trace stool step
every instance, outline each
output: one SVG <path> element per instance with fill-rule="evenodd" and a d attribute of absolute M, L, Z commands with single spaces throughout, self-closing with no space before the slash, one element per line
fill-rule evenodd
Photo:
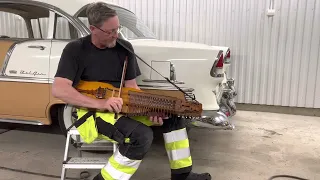
<path fill-rule="evenodd" d="M 99 142 L 101 143 L 85 144 L 81 144 L 78 148 L 78 150 L 87 150 L 91 151 L 89 150 L 104 151 L 112 151 L 114 147 L 113 148 L 113 143 L 107 142 Z"/>
<path fill-rule="evenodd" d="M 71 157 L 73 158 L 69 158 L 66 162 L 63 163 L 63 167 L 67 169 L 102 169 L 107 163 L 109 158 L 102 158 L 104 157 L 99 158 L 81 157 Z"/>

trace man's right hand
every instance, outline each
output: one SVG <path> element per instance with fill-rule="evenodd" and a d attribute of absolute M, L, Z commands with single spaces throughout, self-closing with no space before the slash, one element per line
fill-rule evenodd
<path fill-rule="evenodd" d="M 99 105 L 99 109 L 103 109 L 103 110 L 107 109 L 108 111 L 117 113 L 121 112 L 122 107 L 123 103 L 123 102 L 122 98 L 112 97 L 105 100 L 106 99 L 98 101 L 100 102 Z"/>

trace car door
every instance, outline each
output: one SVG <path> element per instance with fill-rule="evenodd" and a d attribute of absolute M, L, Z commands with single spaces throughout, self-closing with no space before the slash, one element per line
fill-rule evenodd
<path fill-rule="evenodd" d="M 49 60 L 51 49 L 51 39 L 47 38 L 49 18 L 50 14 L 43 9 L 39 12 L 39 7 L 35 7 L 16 4 L 5 9 L 8 14 L 8 21 L 4 22 L 9 33 L 5 34 L 4 38 L 0 38 L 0 46 L 2 54 L 0 61 L 2 69 L 0 76 L 0 118 L 3 120 L 38 120 L 46 117 L 46 108 L 49 102 L 49 86 L 48 82 L 49 76 Z M 25 16 L 20 16 L 20 11 L 27 15 Z"/>
<path fill-rule="evenodd" d="M 0 91 L 0 98 L 2 102 L 5 102 L 5 105 L 0 105 L 0 113 L 15 116 L 44 117 L 45 117 L 45 112 L 46 106 L 49 100 L 48 93 L 48 82 L 49 62 L 49 58 L 51 46 L 51 41 L 47 40 L 32 40 L 28 41 L 20 41 L 16 43 L 12 50 L 12 54 L 8 58 L 6 67 L 1 78 Z"/>

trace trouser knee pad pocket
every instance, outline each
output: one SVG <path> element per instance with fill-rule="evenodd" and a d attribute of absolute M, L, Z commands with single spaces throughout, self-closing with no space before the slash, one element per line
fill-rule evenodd
<path fill-rule="evenodd" d="M 125 144 L 125 148 L 120 148 L 120 152 L 125 154 L 128 158 L 133 159 L 142 159 L 148 151 L 153 141 L 153 132 L 151 128 L 143 124 L 139 124 L 132 132 L 130 136 L 129 137 L 130 141 L 129 144 Z"/>

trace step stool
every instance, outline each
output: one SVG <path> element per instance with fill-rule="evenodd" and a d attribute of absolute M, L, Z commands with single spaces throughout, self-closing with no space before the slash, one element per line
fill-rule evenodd
<path fill-rule="evenodd" d="M 66 173 L 67 169 L 102 169 L 108 161 L 109 158 L 102 158 L 82 157 L 82 151 L 85 150 L 99 150 L 97 151 L 112 150 L 113 147 L 113 151 L 114 153 L 117 149 L 117 145 L 108 141 L 96 141 L 91 144 L 81 143 L 80 140 L 80 135 L 77 129 L 70 129 L 67 134 L 66 141 L 65 149 L 62 167 L 61 180 L 65 180 L 66 176 Z M 71 143 L 71 138 L 69 138 L 73 135 L 76 136 L 77 142 L 77 148 L 79 157 L 70 157 L 68 156 L 69 152 L 69 147 Z M 109 145 L 114 144 L 111 146 Z"/>

